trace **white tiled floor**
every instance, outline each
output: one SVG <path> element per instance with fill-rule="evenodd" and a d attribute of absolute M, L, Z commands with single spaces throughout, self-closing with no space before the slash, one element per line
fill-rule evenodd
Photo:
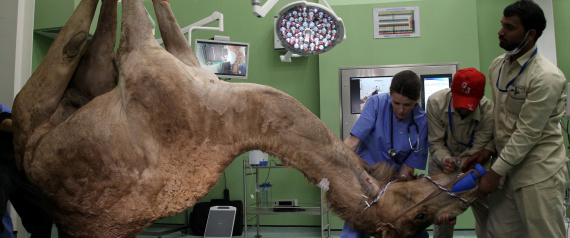
<path fill-rule="evenodd" d="M 288 237 L 303 238 L 313 238 L 322 237 L 318 227 L 279 227 L 263 226 L 259 228 L 262 238 L 284 238 Z M 196 237 L 204 237 L 202 236 L 197 236 L 190 234 L 183 234 L 180 230 L 169 234 L 165 234 L 161 236 L 155 235 L 138 235 L 137 238 L 172 238 L 185 237 L 189 238 Z M 455 230 L 453 238 L 475 238 L 476 236 L 474 230 Z M 248 237 L 254 238 L 256 234 L 256 228 L 251 225 L 248 229 Z M 144 231 L 159 232 L 166 230 L 154 225 Z M 339 230 L 331 230 L 331 238 L 339 238 L 341 231 Z M 57 227 L 53 226 L 51 238 L 58 238 Z M 567 237 L 570 237 L 570 223 L 566 223 L 568 235 Z M 432 231 L 428 230 L 430 237 L 432 237 Z M 234 237 L 244 237 L 244 234 Z M 31 237 L 29 233 L 27 237 Z"/>
<path fill-rule="evenodd" d="M 260 229 L 261 238 L 285 238 L 289 237 L 302 238 L 316 238 L 321 237 L 320 229 L 317 227 L 284 227 L 262 226 Z M 142 234 L 137 236 L 137 238 L 181 238 L 204 237 L 202 236 L 196 236 L 190 233 L 182 233 L 180 230 L 172 233 L 160 235 L 156 234 L 168 229 L 172 229 L 174 227 L 166 227 L 159 225 L 154 225 L 144 230 L 147 232 L 153 232 L 153 235 L 146 235 Z M 454 233 L 454 238 L 475 238 L 476 236 L 474 230 L 456 230 Z M 248 237 L 252 238 L 256 238 L 257 229 L 253 226 L 249 226 L 248 229 Z M 331 230 L 330 238 L 339 238 L 341 231 L 339 230 Z M 52 230 L 52 238 L 58 238 L 57 229 L 55 226 Z M 233 237 L 240 238 L 245 237 L 243 232 L 242 235 Z M 427 230 L 431 238 L 432 236 L 432 230 Z M 324 238 L 329 234 L 325 232 Z M 175 228 L 180 226 L 174 226 Z M 27 237 L 30 237 L 29 233 Z"/>
<path fill-rule="evenodd" d="M 288 237 L 303 238 L 313 238 L 322 237 L 318 227 L 278 227 L 264 226 L 260 228 L 260 235 L 264 238 L 284 238 Z M 474 230 L 456 230 L 454 233 L 454 238 L 472 238 L 476 237 Z M 165 238 L 190 237 L 204 237 L 202 236 L 196 236 L 189 234 L 185 236 L 180 232 L 175 232 L 173 233 L 163 235 L 159 237 Z M 248 237 L 252 238 L 256 237 L 257 232 L 255 227 L 248 227 Z M 341 231 L 339 230 L 331 230 L 331 238 L 339 238 Z M 137 238 L 155 238 L 160 236 L 138 235 Z M 145 231 L 151 231 L 155 232 L 161 230 L 154 228 L 152 226 Z M 428 231 L 431 237 L 433 231 Z M 244 237 L 244 233 L 243 235 L 233 237 Z M 328 235 L 325 233 L 325 237 Z"/>

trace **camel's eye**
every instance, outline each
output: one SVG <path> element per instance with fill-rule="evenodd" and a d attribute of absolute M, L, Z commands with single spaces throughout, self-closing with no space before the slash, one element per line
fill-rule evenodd
<path fill-rule="evenodd" d="M 424 213 L 418 213 L 415 218 L 417 220 L 423 220 L 426 216 L 426 214 Z"/>

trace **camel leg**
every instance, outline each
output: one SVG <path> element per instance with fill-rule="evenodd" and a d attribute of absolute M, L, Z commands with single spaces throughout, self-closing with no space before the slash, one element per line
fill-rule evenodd
<path fill-rule="evenodd" d="M 128 61 L 128 56 L 133 52 L 140 51 L 144 51 L 148 52 L 152 50 L 156 50 L 157 47 L 162 49 L 158 44 L 155 38 L 153 37 L 151 29 L 142 0 L 124 0 L 122 6 L 122 12 L 121 35 L 117 58 L 119 67 L 122 68 L 121 64 Z M 131 59 L 134 60 L 141 60 L 139 59 Z"/>
<path fill-rule="evenodd" d="M 116 40 L 117 18 L 117 0 L 107 0 L 102 2 L 101 9 L 97 26 L 95 33 L 80 61 L 66 91 L 61 99 L 60 104 L 50 121 L 52 125 L 56 125 L 65 120 L 81 107 L 88 103 L 94 98 L 111 90 L 117 85 L 117 81 L 118 71 L 115 62 L 115 54 L 114 49 Z"/>
<path fill-rule="evenodd" d="M 13 116 L 15 131 L 18 132 L 14 139 L 14 143 L 16 151 L 24 151 L 25 145 L 33 131 L 41 125 L 45 125 L 58 106 L 60 101 L 75 70 L 86 43 L 89 29 L 97 6 L 98 0 L 83 0 L 78 6 L 58 35 L 39 66 L 19 93 L 14 101 Z M 22 155 L 15 155 L 19 164 Z"/>
<path fill-rule="evenodd" d="M 102 0 L 102 4 L 96 31 L 84 55 L 83 55 L 75 74 L 70 83 L 70 88 L 74 88 L 92 98 L 105 93 L 113 89 L 117 84 L 117 71 L 115 63 L 115 48 L 117 24 L 117 0 Z"/>
<path fill-rule="evenodd" d="M 199 66 L 199 63 L 195 55 L 183 34 L 182 33 L 172 11 L 168 0 L 153 0 L 153 3 L 162 38 L 164 42 L 166 50 L 184 63 L 189 66 Z"/>

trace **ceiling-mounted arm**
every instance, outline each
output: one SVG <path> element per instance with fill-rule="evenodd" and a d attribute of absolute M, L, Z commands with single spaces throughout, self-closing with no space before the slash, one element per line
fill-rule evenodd
<path fill-rule="evenodd" d="M 188 41 L 191 46 L 192 44 L 192 40 L 191 33 L 192 31 L 197 29 L 204 30 L 216 30 L 222 32 L 224 31 L 223 22 L 223 14 L 217 11 L 215 11 L 209 16 L 203 19 L 185 27 L 181 29 L 182 33 L 188 33 Z M 204 27 L 204 25 L 206 25 L 210 23 L 215 22 L 217 19 L 219 22 L 218 27 Z M 157 40 L 159 44 L 163 44 L 162 38 L 158 39 Z"/>
<path fill-rule="evenodd" d="M 301 57 L 301 56 L 290 51 L 286 51 L 288 52 L 284 55 L 280 55 L 280 60 L 283 62 L 291 62 L 291 57 Z"/>
<path fill-rule="evenodd" d="M 188 32 L 188 41 L 191 46 L 192 44 L 192 40 L 191 35 L 192 31 L 196 29 L 205 30 L 217 30 L 221 32 L 223 32 L 224 29 L 223 24 L 223 14 L 219 12 L 215 11 L 210 16 L 203 19 L 195 23 L 182 28 L 182 32 L 184 33 Z M 218 20 L 219 22 L 218 27 L 204 27 L 204 25 L 206 25 L 215 21 Z"/>
<path fill-rule="evenodd" d="M 252 0 L 253 12 L 254 15 L 260 18 L 265 16 L 273 6 L 280 0 L 268 0 L 263 6 L 259 6 L 261 5 L 261 0 Z"/>
<path fill-rule="evenodd" d="M 319 0 L 322 1 L 324 3 L 325 7 L 327 7 L 330 11 L 332 13 L 336 15 L 336 14 L 330 6 L 326 0 Z"/>

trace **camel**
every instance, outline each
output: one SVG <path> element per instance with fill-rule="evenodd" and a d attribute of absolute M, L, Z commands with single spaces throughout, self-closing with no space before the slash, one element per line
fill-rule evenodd
<path fill-rule="evenodd" d="M 124 0 L 118 51 L 114 53 L 117 0 L 104 0 L 97 28 L 91 43 L 86 47 L 88 31 L 99 0 L 82 0 L 55 40 L 41 64 L 16 97 L 13 110 L 15 156 L 17 164 L 48 199 L 54 220 L 62 237 L 133 237 L 157 220 L 179 213 L 192 206 L 215 185 L 224 170 L 234 158 L 250 150 L 262 150 L 278 158 L 287 166 L 301 171 L 312 185 L 327 177 L 330 183 L 326 196 L 327 204 L 338 216 L 375 237 L 407 237 L 426 227 L 443 215 L 455 218 L 469 206 L 467 200 L 476 197 L 473 189 L 451 197 L 435 185 L 451 183 L 452 178 L 443 174 L 432 177 L 433 181 L 422 178 L 405 181 L 394 181 L 394 170 L 382 164 L 372 169 L 352 151 L 317 117 L 292 97 L 273 88 L 256 84 L 224 82 L 208 71 L 201 68 L 194 54 L 184 38 L 167 0 L 152 0 L 166 48 L 161 47 L 152 35 L 142 0 Z"/>

